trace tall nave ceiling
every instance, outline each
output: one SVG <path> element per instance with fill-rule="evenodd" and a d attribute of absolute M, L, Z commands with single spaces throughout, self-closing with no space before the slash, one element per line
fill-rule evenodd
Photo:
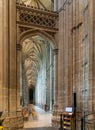
<path fill-rule="evenodd" d="M 42 62 L 45 46 L 45 40 L 39 36 L 34 36 L 32 37 L 31 37 L 27 39 L 23 42 L 22 49 L 22 60 L 26 74 L 28 85 L 29 86 L 35 86 L 36 81 L 38 73 L 40 70 L 41 64 L 42 66 Z"/>
<path fill-rule="evenodd" d="M 37 79 L 38 73 L 40 69 L 42 63 L 44 47 L 45 40 L 43 39 L 39 36 L 34 36 L 32 37 L 31 37 L 27 39 L 23 42 L 22 49 L 22 59 L 25 71 L 27 81 L 28 85 L 28 87 L 31 86 L 35 86 L 36 81 Z M 45 10 L 49 10 L 52 11 L 53 9 L 53 0 L 17 0 L 18 3 L 24 4 L 28 6 L 28 5 L 32 7 Z"/>
<path fill-rule="evenodd" d="M 21 2 L 19 3 L 25 3 L 23 4 L 29 5 L 35 7 L 44 9 L 49 10 L 53 10 L 53 0 L 18 0 L 16 0 Z"/>

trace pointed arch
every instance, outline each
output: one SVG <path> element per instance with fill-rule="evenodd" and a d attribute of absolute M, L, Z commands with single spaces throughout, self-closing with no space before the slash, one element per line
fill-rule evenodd
<path fill-rule="evenodd" d="M 39 35 L 40 36 L 45 39 L 49 41 L 53 49 L 59 48 L 57 46 L 57 44 L 54 38 L 46 32 L 41 30 L 35 29 L 31 29 L 33 30 L 28 30 L 24 32 L 19 36 L 18 43 L 22 44 L 25 39 L 30 37 L 33 36 Z"/>

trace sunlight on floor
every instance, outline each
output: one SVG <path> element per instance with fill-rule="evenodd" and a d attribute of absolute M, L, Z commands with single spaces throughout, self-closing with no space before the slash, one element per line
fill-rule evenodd
<path fill-rule="evenodd" d="M 38 114 L 38 119 L 37 120 L 33 120 L 31 116 L 29 119 L 29 120 L 24 122 L 24 128 L 28 128 L 41 127 L 47 127 L 51 126 L 51 113 L 50 112 L 46 112 L 43 110 L 35 106 L 35 109 Z"/>

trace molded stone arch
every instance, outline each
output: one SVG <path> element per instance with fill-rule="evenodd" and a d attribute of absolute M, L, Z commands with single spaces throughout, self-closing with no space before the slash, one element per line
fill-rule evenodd
<path fill-rule="evenodd" d="M 34 36 L 38 35 L 42 37 L 48 41 L 49 41 L 53 49 L 54 53 L 54 108 L 53 108 L 55 112 L 58 108 L 58 44 L 57 43 L 58 41 L 50 35 L 48 35 L 50 34 L 44 31 L 39 29 L 32 29 L 30 30 L 25 31 L 19 35 L 18 40 L 17 42 L 21 45 L 22 45 L 24 40 L 33 36 Z"/>
<path fill-rule="evenodd" d="M 31 29 L 33 30 L 29 30 L 24 32 L 19 36 L 18 43 L 22 44 L 22 43 L 26 38 L 30 38 L 29 37 L 38 35 L 44 38 L 45 39 L 47 39 L 50 43 L 53 49 L 57 49 L 57 47 L 58 49 L 57 44 L 54 38 L 46 32 L 41 30 L 35 29 Z"/>

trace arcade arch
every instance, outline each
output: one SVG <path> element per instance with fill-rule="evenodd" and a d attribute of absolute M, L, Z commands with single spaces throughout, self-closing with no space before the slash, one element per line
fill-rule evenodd
<path fill-rule="evenodd" d="M 18 78 L 19 89 L 20 91 L 20 96 L 23 102 L 19 103 L 20 104 L 24 105 L 26 103 L 30 102 L 30 93 L 31 91 L 33 95 L 32 96 L 33 102 L 34 102 L 39 105 L 44 105 L 45 103 L 46 105 L 47 101 L 50 109 L 53 109 L 53 105 L 55 106 L 57 103 L 57 98 L 56 100 L 58 89 L 57 91 L 58 76 L 57 78 L 58 56 L 58 50 L 57 45 L 55 41 L 52 36 L 45 32 L 41 30 L 34 30 L 36 29 L 32 30 L 26 31 L 19 36 L 18 44 L 16 45 L 20 46 L 20 51 L 18 52 L 17 50 L 17 58 L 19 62 L 17 63 L 19 67 L 17 67 L 17 72 L 19 72 L 18 75 L 20 75 L 20 78 Z M 52 71 L 51 69 L 49 73 L 50 75 L 49 80 L 45 83 L 46 87 L 44 90 L 44 92 L 46 91 L 45 95 L 41 98 L 43 99 L 43 97 L 47 97 L 45 98 L 46 100 L 43 102 L 42 100 L 43 104 L 41 104 L 41 99 L 40 102 L 39 102 L 35 96 L 35 101 L 34 98 L 35 92 L 38 96 L 40 94 L 36 92 L 40 90 L 39 86 L 37 89 L 30 87 L 33 86 L 37 86 L 37 85 L 36 81 L 38 80 L 37 78 L 39 75 L 38 70 L 39 72 L 39 70 L 42 65 L 40 67 L 40 63 L 37 58 L 37 56 L 38 58 L 41 52 L 43 56 L 45 53 L 45 52 L 49 55 L 48 60 L 50 60 L 50 64 L 48 66 L 50 70 L 50 67 L 52 67 Z M 28 69 L 24 69 L 24 72 L 22 68 L 25 66 L 21 67 L 20 68 L 19 64 L 22 65 L 23 53 L 22 55 L 23 47 L 23 43 L 25 44 L 26 41 L 30 42 L 28 48 L 31 48 L 32 53 L 31 55 L 35 58 L 31 60 L 33 61 L 29 61 L 28 64 L 30 64 L 34 65 L 33 71 L 32 69 L 31 71 L 32 67 L 31 65 L 30 69 L 29 71 L 29 67 L 30 66 L 25 65 L 28 67 Z M 43 44 L 44 43 L 45 47 L 48 46 L 49 48 L 49 54 L 47 50 L 42 50 L 43 47 L 39 48 L 40 45 Z M 35 46 L 36 43 L 37 44 L 37 39 L 39 43 L 42 39 L 43 43 L 40 43 L 38 47 L 37 46 L 37 45 Z M 34 84 L 32 80 L 31 82 L 32 75 L 34 75 L 35 73 L 35 76 L 33 76 L 35 80 L 35 82 Z M 23 98 L 25 91 L 26 91 L 28 97 L 27 98 Z M 37 51 L 38 48 L 39 52 L 39 54 L 34 54 L 35 49 Z M 49 102 L 46 99 L 48 96 L 50 96 L 49 98 Z M 22 86 L 26 86 L 27 86 L 27 88 L 25 87 L 24 91 Z M 38 68 L 39 68 L 37 71 L 35 71 L 35 67 Z M 47 80 L 47 77 L 45 77 L 44 82 Z M 51 87 L 47 90 L 47 86 L 49 87 Z M 47 68 L 45 68 L 46 70 L 44 71 L 47 71 Z M 26 51 L 25 45 L 24 48 Z M 37 64 L 38 61 L 38 66 L 36 66 Z M 49 91 L 49 94 L 46 92 Z M 49 62 L 45 61 L 47 62 L 46 64 Z M 41 75 L 42 71 L 40 74 Z M 23 73 L 22 75 L 20 74 Z M 22 80 L 23 82 L 20 81 Z M 31 44 L 35 44 L 33 45 Z M 33 72 L 34 70 L 34 74 Z M 23 77 L 24 75 L 24 79 Z M 30 82 L 30 86 L 29 84 Z M 27 58 L 28 60 L 28 57 Z M 44 58 L 45 60 L 45 57 Z M 51 57 L 53 58 L 50 58 Z M 55 92 L 52 92 L 53 91 Z"/>

